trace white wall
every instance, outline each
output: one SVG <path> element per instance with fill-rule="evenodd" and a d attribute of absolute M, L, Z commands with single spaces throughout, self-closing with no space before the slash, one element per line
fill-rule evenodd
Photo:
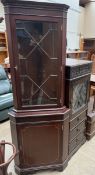
<path fill-rule="evenodd" d="M 78 34 L 79 32 L 81 36 L 84 37 L 84 29 L 85 25 L 84 27 L 85 17 L 85 8 L 80 6 L 80 12 L 78 22 Z"/>
<path fill-rule="evenodd" d="M 78 26 L 79 12 L 77 11 L 75 11 L 71 9 L 69 9 L 67 17 L 67 50 L 70 50 L 79 49 L 79 41 Z"/>
<path fill-rule="evenodd" d="M 84 26 L 85 16 L 85 8 L 79 6 L 79 0 L 59 0 L 59 1 L 64 3 L 70 6 L 69 11 L 68 9 L 67 20 L 67 50 L 71 49 L 69 50 L 80 49 L 80 45 L 79 43 L 80 37 L 83 38 L 84 36 L 84 30 L 85 24 Z M 58 0 L 54 0 L 56 1 Z"/>
<path fill-rule="evenodd" d="M 70 6 L 70 8 L 77 10 L 79 9 L 79 0 L 61 0 L 61 1 Z M 59 0 L 59 1 L 60 1 L 60 0 Z"/>
<path fill-rule="evenodd" d="M 68 11 L 67 18 L 67 50 L 72 50 L 79 49 L 79 36 L 78 25 L 80 12 L 79 5 L 79 0 L 68 0 L 70 7 Z"/>
<path fill-rule="evenodd" d="M 58 2 L 63 3 L 69 5 L 70 7 L 68 11 L 67 18 L 67 49 L 79 49 L 79 33 L 80 35 L 79 26 L 79 21 L 80 11 L 79 4 L 79 0 L 47 0 L 50 1 L 56 2 L 60 3 Z M 2 22 L 0 25 L 0 29 L 1 31 L 5 31 L 6 27 L 5 26 L 5 22 Z M 4 16 L 4 10 L 2 5 L 0 2 L 0 16 Z M 80 30 L 82 30 L 81 28 Z"/>
<path fill-rule="evenodd" d="M 95 38 L 95 2 L 89 2 L 86 6 L 85 11 L 85 15 L 84 30 L 84 37 L 87 38 Z"/>
<path fill-rule="evenodd" d="M 1 2 L 1 0 L 0 1 L 0 17 L 4 17 L 5 19 L 4 14 L 4 10 L 3 6 Z M 6 30 L 5 21 L 4 19 L 2 23 L 0 23 L 0 31 L 5 31 Z"/>

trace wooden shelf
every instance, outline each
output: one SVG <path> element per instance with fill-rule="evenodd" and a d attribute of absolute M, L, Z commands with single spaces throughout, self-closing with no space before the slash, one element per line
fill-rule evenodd
<path fill-rule="evenodd" d="M 67 51 L 67 58 L 74 58 L 78 59 L 87 60 L 88 58 L 88 51 L 83 51 L 79 50 L 77 51 Z"/>
<path fill-rule="evenodd" d="M 4 64 L 4 61 L 5 59 L 8 55 L 7 43 L 7 39 L 6 34 L 5 32 L 0 32 L 0 64 Z"/>
<path fill-rule="evenodd" d="M 84 49 L 88 51 L 89 51 L 95 48 L 95 38 L 85 38 L 84 41 Z"/>
<path fill-rule="evenodd" d="M 0 52 L 7 52 L 7 51 L 6 47 L 0 47 Z"/>
<path fill-rule="evenodd" d="M 7 40 L 5 38 L 1 37 L 0 36 L 0 40 Z"/>

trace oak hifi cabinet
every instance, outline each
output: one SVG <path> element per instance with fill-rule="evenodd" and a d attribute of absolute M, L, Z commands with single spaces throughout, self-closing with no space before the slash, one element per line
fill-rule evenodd
<path fill-rule="evenodd" d="M 69 126 L 69 159 L 75 153 L 86 140 L 86 128 L 87 112 L 89 96 L 90 80 L 91 71 L 92 63 L 91 61 L 79 60 L 67 58 L 66 61 L 66 78 L 65 97 L 65 103 L 67 106 L 67 107 L 71 109 L 70 121 Z"/>
<path fill-rule="evenodd" d="M 68 148 L 69 126 L 69 109 L 65 107 L 64 89 L 65 85 L 65 79 L 66 45 L 66 30 L 67 14 L 68 6 L 63 4 L 52 3 L 47 1 L 46 2 L 42 2 L 30 0 L 26 1 L 24 0 L 20 1 L 6 0 L 1 0 L 4 5 L 9 47 L 9 53 L 11 72 L 13 89 L 14 101 L 14 108 L 10 114 L 11 130 L 12 136 L 12 140 L 16 147 L 19 152 L 15 160 L 15 171 L 19 174 L 30 174 L 34 172 L 39 170 L 52 169 L 60 171 L 64 169 L 68 162 Z"/>

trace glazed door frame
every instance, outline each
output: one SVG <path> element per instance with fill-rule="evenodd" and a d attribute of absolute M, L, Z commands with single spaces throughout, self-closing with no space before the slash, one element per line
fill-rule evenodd
<path fill-rule="evenodd" d="M 13 84 L 14 98 L 15 104 L 14 102 L 15 108 L 16 109 L 28 109 L 49 108 L 62 107 L 63 105 L 64 98 L 62 96 L 63 94 L 62 89 L 63 91 L 63 87 L 64 75 L 63 77 L 64 71 L 64 66 L 61 65 L 64 65 L 63 57 L 62 44 L 63 44 L 62 39 L 63 38 L 62 29 L 63 20 L 59 18 L 44 17 L 38 16 L 31 16 L 33 15 L 27 16 L 18 15 L 14 15 L 12 16 L 11 17 L 9 30 L 11 30 L 11 36 L 10 36 L 7 38 L 11 38 L 12 43 L 12 46 L 11 46 L 13 50 L 9 52 L 10 56 L 10 64 L 14 67 L 11 67 L 12 71 L 12 80 Z M 22 106 L 21 101 L 20 81 L 19 74 L 19 69 L 18 64 L 19 66 L 18 51 L 17 45 L 16 30 L 16 20 L 25 20 L 40 21 L 47 22 L 58 23 L 58 36 L 60 43 L 59 45 L 58 43 L 58 53 L 60 61 L 59 70 L 59 74 L 58 91 L 58 103 L 55 105 L 48 104 L 48 105 L 39 105 L 32 106 L 31 104 L 31 107 L 26 106 Z M 8 49 L 11 50 L 11 48 Z"/>

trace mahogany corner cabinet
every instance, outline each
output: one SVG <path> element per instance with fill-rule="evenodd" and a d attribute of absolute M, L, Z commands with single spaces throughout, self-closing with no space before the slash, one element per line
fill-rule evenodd
<path fill-rule="evenodd" d="M 8 39 L 9 53 L 13 89 L 14 103 L 14 109 L 9 113 L 11 126 L 12 140 L 16 147 L 19 152 L 15 160 L 15 170 L 19 175 L 26 174 L 30 174 L 35 172 L 39 170 L 46 170 L 46 169 L 62 171 L 68 163 L 68 146 L 69 124 L 69 116 L 70 110 L 64 106 L 64 95 L 65 79 L 66 45 L 66 30 L 67 14 L 68 6 L 63 4 L 57 3 L 52 3 L 48 0 L 44 2 L 35 1 L 27 0 L 29 1 L 21 0 L 1 0 L 4 6 Z"/>

